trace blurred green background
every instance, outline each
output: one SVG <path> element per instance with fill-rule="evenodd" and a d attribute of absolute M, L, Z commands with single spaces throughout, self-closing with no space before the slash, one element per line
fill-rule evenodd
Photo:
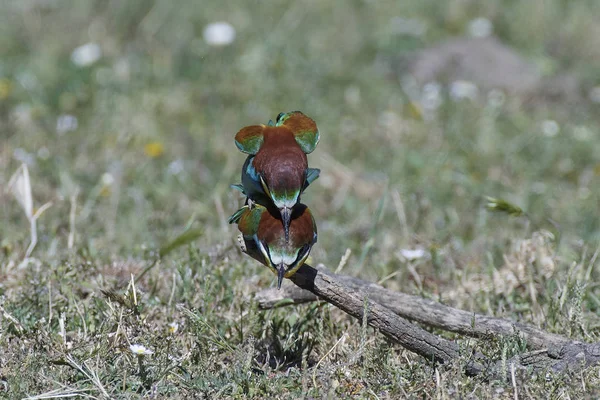
<path fill-rule="evenodd" d="M 348 248 L 352 252 L 343 272 L 376 281 L 391 274 L 390 287 L 437 296 L 485 270 L 500 268 L 514 240 L 529 238 L 534 230 L 549 230 L 566 267 L 595 249 L 599 240 L 600 112 L 600 2 L 588 0 L 470 1 L 338 1 L 106 1 L 23 0 L 1 2 L 0 11 L 0 236 L 5 278 L 16 272 L 7 267 L 22 258 L 29 243 L 29 223 L 6 185 L 21 163 L 28 165 L 35 207 L 51 201 L 53 205 L 38 218 L 39 241 L 32 255 L 48 265 L 59 265 L 74 251 L 97 265 L 127 259 L 144 264 L 150 252 L 190 227 L 203 229 L 204 235 L 194 245 L 215 269 L 232 271 L 230 277 L 243 281 L 258 273 L 267 287 L 273 278 L 264 268 L 240 254 L 235 245 L 236 229 L 225 221 L 244 201 L 228 184 L 237 183 L 245 156 L 237 150 L 232 139 L 239 128 L 271 120 L 280 112 L 301 110 L 318 122 L 322 140 L 308 162 L 323 173 L 302 197 L 316 217 L 320 235 L 311 255 L 313 265 L 322 262 L 333 270 Z M 528 217 L 514 217 L 486 210 L 486 196 L 506 199 L 524 209 Z M 73 249 L 67 249 L 73 206 L 75 232 Z M 176 268 L 177 260 L 154 271 L 155 278 Z M 457 297 L 456 304 L 477 304 L 477 297 Z M 469 65 L 472 52 L 489 64 Z M 0 290 L 8 297 L 17 286 L 6 283 Z M 495 88 L 493 82 L 513 79 L 517 83 Z M 423 70 L 441 63 L 431 77 Z"/>
<path fill-rule="evenodd" d="M 264 123 L 281 111 L 302 110 L 317 121 L 323 140 L 308 162 L 324 171 L 322 178 L 302 199 L 316 212 L 321 233 L 315 256 L 320 262 L 335 263 L 347 247 L 360 255 L 368 238 L 385 253 L 412 240 L 404 234 L 417 235 L 425 241 L 445 242 L 451 237 L 467 245 L 475 240 L 502 239 L 497 220 L 482 214 L 482 195 L 505 197 L 537 215 L 554 219 L 564 234 L 586 239 L 598 238 L 598 191 L 593 189 L 599 175 L 598 105 L 584 95 L 600 81 L 597 2 L 537 1 L 522 3 L 453 1 L 449 2 L 338 1 L 198 2 L 22 1 L 3 4 L 0 45 L 2 168 L 3 186 L 22 161 L 29 165 L 36 202 L 54 201 L 54 205 L 41 220 L 42 249 L 61 239 L 61 228 L 68 214 L 70 196 L 78 189 L 78 201 L 83 207 L 78 239 L 100 249 L 128 254 L 144 245 L 153 247 L 191 219 L 207 228 L 206 245 L 224 240 L 236 230 L 225 227 L 222 218 L 235 210 L 241 199 L 227 185 L 239 180 L 239 169 L 245 157 L 234 147 L 232 137 L 244 125 Z M 576 103 L 529 94 L 525 99 L 507 94 L 506 102 L 493 109 L 482 90 L 476 101 L 452 101 L 448 95 L 449 81 L 438 88 L 439 106 L 433 113 L 423 109 L 423 95 L 407 93 L 405 61 L 450 36 L 469 35 L 469 24 L 482 15 L 492 25 L 493 33 L 546 76 L 573 74 L 585 97 Z M 208 24 L 224 20 L 235 29 L 235 38 L 228 45 L 212 46 L 202 36 Z M 2 238 L 26 236 L 16 206 L 3 202 Z M 80 46 L 93 55 L 90 64 L 76 65 L 73 53 Z M 558 135 L 544 135 L 541 128 L 547 119 L 558 124 Z M 399 221 L 395 199 L 401 201 L 408 221 Z M 389 261 L 383 254 L 374 263 Z"/>

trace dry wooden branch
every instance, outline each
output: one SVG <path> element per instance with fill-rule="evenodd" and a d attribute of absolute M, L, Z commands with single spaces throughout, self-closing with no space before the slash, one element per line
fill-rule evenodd
<path fill-rule="evenodd" d="M 471 355 L 464 371 L 470 375 L 507 376 L 506 369 L 512 363 L 523 368 L 531 368 L 536 371 L 546 370 L 557 372 L 576 369 L 600 363 L 600 344 L 590 344 L 574 341 L 559 335 L 551 334 L 525 324 L 516 323 L 512 321 L 475 314 L 443 305 L 433 301 L 387 290 L 378 285 L 354 278 L 333 274 L 323 269 L 317 270 L 305 264 L 291 279 L 301 290 L 294 288 L 285 288 L 280 292 L 268 290 L 260 292 L 257 296 L 261 308 L 270 308 L 280 305 L 311 301 L 317 297 L 334 305 L 350 315 L 362 320 L 365 307 L 365 298 L 368 302 L 367 323 L 404 347 L 428 359 L 443 363 L 456 362 L 461 355 L 457 344 L 432 334 L 409 322 L 405 318 L 430 326 L 475 337 L 487 337 L 513 335 L 518 335 L 529 344 L 530 348 L 541 349 L 514 357 L 505 364 L 488 360 L 480 354 Z M 289 297 L 292 301 L 283 301 Z"/>
<path fill-rule="evenodd" d="M 313 293 L 323 299 L 362 321 L 367 310 L 366 320 L 369 325 L 379 330 L 386 336 L 411 351 L 431 360 L 446 364 L 459 358 L 460 354 L 458 344 L 430 333 L 406 320 L 380 304 L 369 300 L 369 295 L 359 290 L 352 290 L 332 274 L 317 270 L 305 264 L 291 279 L 296 285 Z M 470 367 L 479 372 L 483 367 L 475 363 Z"/>
<path fill-rule="evenodd" d="M 418 322 L 428 326 L 477 338 L 504 336 L 519 336 L 521 340 L 525 341 L 531 349 L 542 349 L 552 345 L 558 347 L 572 341 L 562 336 L 546 332 L 530 325 L 474 313 L 453 308 L 428 299 L 402 293 L 390 291 L 379 285 L 349 276 L 331 274 L 321 264 L 317 269 L 333 277 L 353 290 L 359 290 L 368 294 L 369 298 L 391 310 L 398 315 L 409 320 Z M 303 303 L 317 300 L 315 294 L 295 286 L 284 286 L 281 290 L 267 289 L 257 293 L 256 298 L 261 308 L 267 309 L 290 303 Z M 287 303 L 281 302 L 288 299 Z"/>

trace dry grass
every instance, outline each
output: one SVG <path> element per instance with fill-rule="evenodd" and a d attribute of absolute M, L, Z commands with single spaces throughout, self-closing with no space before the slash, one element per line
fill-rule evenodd
<path fill-rule="evenodd" d="M 600 11 L 595 2 L 551 0 L 520 2 L 411 1 L 405 2 L 213 2 L 106 2 L 87 0 L 72 2 L 4 2 L 0 14 L 0 180 L 0 392 L 8 398 L 52 398 L 74 396 L 97 398 L 334 398 L 593 398 L 599 395 L 598 368 L 550 379 L 519 372 L 505 381 L 486 382 L 465 377 L 458 364 L 443 372 L 327 305 L 315 305 L 263 312 L 257 309 L 251 294 L 274 283 L 272 274 L 236 250 L 235 229 L 225 222 L 242 200 L 228 185 L 237 181 L 244 156 L 235 149 L 232 137 L 241 126 L 264 122 L 283 111 L 299 109 L 317 120 L 323 139 L 308 161 L 324 171 L 303 198 L 316 215 L 320 238 L 310 257 L 346 274 L 383 282 L 387 287 L 432 298 L 472 311 L 511 318 L 586 341 L 598 341 L 600 295 L 597 270 L 600 138 L 599 106 L 586 96 L 600 81 L 596 25 Z M 479 16 L 490 20 L 496 35 L 549 77 L 562 73 L 577 77 L 581 97 L 529 97 L 480 93 L 476 99 L 455 101 L 446 85 L 411 88 L 402 77 L 402 57 L 469 30 L 469 23 Z M 210 47 L 201 36 L 206 24 L 224 19 L 233 25 L 238 35 L 230 46 Z M 508 357 L 522 346 L 511 337 L 488 343 L 457 338 L 467 352 L 475 348 L 499 358 Z M 78 66 L 70 59 L 74 49 L 87 43 L 98 45 L 102 55 L 88 66 Z M 523 210 L 518 216 L 488 211 L 487 196 L 506 199 Z M 9 183 L 11 177 L 25 163 L 32 193 L 24 203 L 26 192 Z M 154 352 L 140 357 L 129 348 L 138 343 Z M 37 243 L 29 249 L 34 221 Z M 135 285 L 131 276 L 149 270 Z"/>

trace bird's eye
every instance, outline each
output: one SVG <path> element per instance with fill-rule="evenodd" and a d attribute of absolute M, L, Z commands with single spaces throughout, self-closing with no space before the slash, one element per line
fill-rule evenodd
<path fill-rule="evenodd" d="M 281 112 L 283 113 L 279 113 L 276 119 L 276 123 L 279 123 L 281 120 L 285 115 L 285 113 Z"/>

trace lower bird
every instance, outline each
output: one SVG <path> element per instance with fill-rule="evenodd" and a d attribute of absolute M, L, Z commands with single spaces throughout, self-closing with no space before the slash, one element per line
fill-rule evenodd
<path fill-rule="evenodd" d="M 304 264 L 313 246 L 317 240 L 317 229 L 315 221 L 309 209 L 305 204 L 298 203 L 292 209 L 289 227 L 289 240 L 286 240 L 280 214 L 277 209 L 267 208 L 258 204 L 244 206 L 230 217 L 229 223 L 237 223 L 239 229 L 242 234 L 247 254 L 268 267 L 278 278 L 278 288 L 280 288 L 283 278 L 289 278 Z"/>

